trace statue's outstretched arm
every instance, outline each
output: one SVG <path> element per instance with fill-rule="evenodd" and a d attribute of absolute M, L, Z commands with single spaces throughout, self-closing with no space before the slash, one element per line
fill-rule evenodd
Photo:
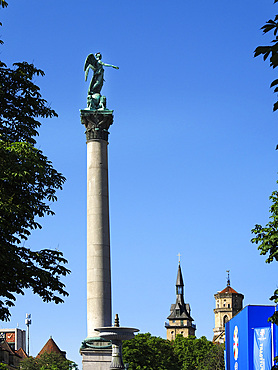
<path fill-rule="evenodd" d="M 99 61 L 99 63 L 106 67 L 113 67 L 111 68 L 119 69 L 119 67 L 113 65 L 107 64 L 101 61 Z"/>

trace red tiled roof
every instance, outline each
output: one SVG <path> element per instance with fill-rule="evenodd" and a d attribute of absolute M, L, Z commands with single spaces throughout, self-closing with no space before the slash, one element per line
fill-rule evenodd
<path fill-rule="evenodd" d="M 20 347 L 19 349 L 14 352 L 19 355 L 22 359 L 28 358 L 28 356 L 24 350 Z"/>
<path fill-rule="evenodd" d="M 235 291 L 232 287 L 228 286 L 220 292 L 219 293 L 219 294 L 224 293 L 232 293 L 239 294 L 239 293 Z"/>
<path fill-rule="evenodd" d="M 55 342 L 52 338 L 51 336 L 50 338 L 38 354 L 37 357 L 39 357 L 44 353 L 57 353 L 63 355 L 65 358 L 65 354 L 67 354 L 63 351 L 61 351 Z"/>

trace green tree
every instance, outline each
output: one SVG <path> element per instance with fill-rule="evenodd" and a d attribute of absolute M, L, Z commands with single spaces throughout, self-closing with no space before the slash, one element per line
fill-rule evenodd
<path fill-rule="evenodd" d="M 223 344 L 213 344 L 213 345 L 210 349 L 207 354 L 198 366 L 197 370 L 224 370 L 225 368 L 224 353 L 225 345 Z"/>
<path fill-rule="evenodd" d="M 220 348 L 215 344 L 207 340 L 204 336 L 198 339 L 192 336 L 185 338 L 179 334 L 174 341 L 174 354 L 178 361 L 178 368 L 184 370 L 194 370 L 198 369 L 207 370 L 224 370 L 224 350 L 222 346 L 220 350 Z"/>
<path fill-rule="evenodd" d="M 269 198 L 272 203 L 270 207 L 270 221 L 264 226 L 256 224 L 254 228 L 253 227 L 252 232 L 256 236 L 250 240 L 252 241 L 250 242 L 258 244 L 258 250 L 260 250 L 260 255 L 267 255 L 266 263 L 270 263 L 274 261 L 278 261 L 278 191 L 274 191 Z M 274 293 L 270 299 L 276 303 L 278 303 L 278 289 L 275 289 Z M 275 312 L 273 316 L 270 319 L 271 322 L 278 324 L 278 312 Z"/>
<path fill-rule="evenodd" d="M 8 366 L 5 364 L 0 362 L 0 370 L 4 370 L 8 369 Z"/>
<path fill-rule="evenodd" d="M 12 69 L 8 68 L 4 63 L 0 61 L 0 104 L 1 108 L 0 117 L 0 243 L 1 247 L 0 260 L 0 320 L 8 320 L 10 315 L 9 308 L 14 305 L 16 294 L 24 294 L 24 289 L 29 288 L 46 302 L 53 301 L 57 303 L 63 302 L 62 296 L 68 295 L 60 278 L 71 272 L 63 266 L 67 262 L 60 251 L 48 249 L 34 251 L 24 246 L 24 242 L 29 236 L 32 230 L 42 227 L 38 221 L 39 217 L 55 214 L 50 207 L 50 203 L 57 200 L 56 191 L 62 188 L 65 178 L 53 168 L 52 164 L 42 152 L 35 147 L 38 130 L 41 124 L 38 119 L 57 116 L 56 112 L 50 108 L 40 94 L 40 88 L 33 83 L 33 77 L 45 75 L 42 71 L 27 63 L 15 63 Z"/>
<path fill-rule="evenodd" d="M 267 32 L 273 31 L 274 38 L 271 42 L 270 45 L 264 46 L 259 46 L 255 49 L 254 56 L 256 57 L 260 55 L 263 55 L 263 60 L 267 60 L 269 56 L 270 65 L 273 69 L 277 67 L 278 65 L 278 34 L 277 36 L 278 28 L 278 15 L 276 15 L 273 20 L 271 19 L 268 21 L 266 23 L 261 29 L 262 29 L 264 34 L 269 33 Z M 274 87 L 274 92 L 277 93 L 278 91 L 278 79 L 276 79 L 271 83 L 270 87 Z M 276 111 L 278 108 L 278 101 L 276 101 L 273 107 L 273 111 Z M 278 2 L 278 0 L 274 0 L 274 4 Z"/>
<path fill-rule="evenodd" d="M 224 347 L 213 343 L 209 341 L 204 337 L 198 339 L 193 336 L 186 338 L 179 334 L 173 342 L 161 338 L 152 336 L 149 332 L 146 334 L 137 334 L 133 340 L 123 342 L 123 355 L 124 363 L 129 363 L 129 369 L 134 370 L 139 370 L 143 369 L 147 370 L 197 370 L 224 370 Z"/>
<path fill-rule="evenodd" d="M 177 370 L 177 363 L 174 356 L 173 347 L 170 342 L 159 337 L 151 336 L 150 332 L 145 334 L 137 334 L 134 339 L 123 342 L 123 362 L 129 364 L 129 370 Z"/>
<path fill-rule="evenodd" d="M 20 363 L 20 370 L 48 370 L 46 369 L 53 370 L 63 370 L 78 369 L 77 365 L 73 362 L 64 358 L 62 355 L 55 353 L 45 353 L 40 356 L 41 357 L 36 358 L 32 357 L 25 359 Z"/>

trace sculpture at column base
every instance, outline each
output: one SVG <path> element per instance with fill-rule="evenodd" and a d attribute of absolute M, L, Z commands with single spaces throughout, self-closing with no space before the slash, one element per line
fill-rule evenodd
<path fill-rule="evenodd" d="M 100 337 L 90 337 L 92 338 L 87 338 L 82 342 L 81 346 L 80 351 L 86 349 L 90 348 L 97 349 L 108 349 L 112 348 L 112 344 L 110 341 L 106 341 L 106 340 Z"/>
<path fill-rule="evenodd" d="M 91 110 L 86 109 L 80 110 L 81 116 L 81 122 L 86 128 L 86 137 L 87 141 L 94 139 L 102 139 L 108 142 L 108 137 L 109 133 L 108 129 L 113 123 L 113 110 L 102 110 L 104 111 L 96 110 Z"/>
<path fill-rule="evenodd" d="M 112 343 L 100 337 L 93 337 L 91 338 L 87 338 L 83 341 L 79 352 L 82 356 L 82 370 L 110 370 L 111 359 L 112 353 Z"/>

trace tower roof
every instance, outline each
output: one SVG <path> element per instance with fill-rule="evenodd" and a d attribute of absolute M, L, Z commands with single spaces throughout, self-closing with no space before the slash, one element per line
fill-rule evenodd
<path fill-rule="evenodd" d="M 219 294 L 226 293 L 232 293 L 239 294 L 238 292 L 234 290 L 231 286 L 227 286 L 226 288 L 219 292 Z"/>
<path fill-rule="evenodd" d="M 184 303 L 183 288 L 184 286 L 180 262 L 179 260 L 177 277 L 176 284 L 176 303 L 171 305 L 170 312 L 170 316 L 169 314 L 168 319 L 187 319 L 191 321 L 193 321 L 192 317 L 190 315 L 190 305 Z"/>
<path fill-rule="evenodd" d="M 44 353 L 55 353 L 60 354 L 65 357 L 66 356 L 66 352 L 65 351 L 61 351 L 60 349 L 52 338 L 51 336 L 50 338 L 46 343 L 39 353 L 38 353 L 37 357 L 41 356 Z"/>
<path fill-rule="evenodd" d="M 230 270 L 226 270 L 227 274 L 227 284 L 226 288 L 225 288 L 221 291 L 220 291 L 216 294 L 226 294 L 224 293 L 236 294 L 241 295 L 241 293 L 239 293 L 233 289 L 230 285 Z M 242 296 L 244 297 L 243 294 Z"/>
<path fill-rule="evenodd" d="M 178 271 L 177 275 L 176 286 L 184 286 L 182 274 L 180 264 L 178 266 Z"/>

